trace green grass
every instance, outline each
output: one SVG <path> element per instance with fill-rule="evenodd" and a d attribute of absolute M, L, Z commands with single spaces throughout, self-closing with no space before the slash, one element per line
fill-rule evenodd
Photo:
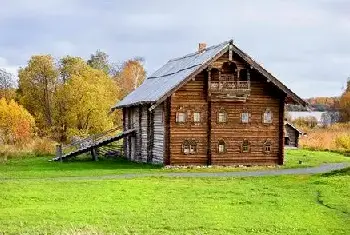
<path fill-rule="evenodd" d="M 150 178 L 111 180 L 32 180 L 34 179 L 0 181 L 0 234 L 106 234 L 110 233 L 123 234 L 281 234 L 290 235 L 303 234 L 350 234 L 350 179 L 349 170 L 331 175 L 262 177 L 258 178 Z"/>
<path fill-rule="evenodd" d="M 11 178 L 35 178 L 54 177 L 77 176 L 94 176 L 120 174 L 135 173 L 147 173 L 170 172 L 211 172 L 234 171 L 259 170 L 271 169 L 266 167 L 252 167 L 246 168 L 224 167 L 181 169 L 165 169 L 160 166 L 145 164 L 134 163 L 121 159 L 111 160 L 101 159 L 100 161 L 96 162 L 91 161 L 90 158 L 77 158 L 76 160 L 62 163 L 58 162 L 48 162 L 53 157 L 49 156 L 47 157 L 27 157 L 10 159 L 4 163 L 0 163 L 0 179 Z M 327 152 L 316 152 L 304 150 L 286 150 L 285 165 L 281 168 L 290 168 L 316 166 L 326 163 L 345 162 L 350 162 L 350 158 L 337 153 Z M 301 159 L 302 164 L 298 164 Z"/>
<path fill-rule="evenodd" d="M 93 162 L 87 159 L 73 161 L 65 163 L 48 162 L 49 157 L 25 157 L 21 159 L 12 159 L 0 165 L 0 234 L 184 234 L 283 234 L 287 235 L 310 234 L 350 234 L 350 168 L 321 175 L 285 176 L 241 178 L 175 178 L 156 177 L 128 179 L 116 179 L 102 180 L 97 178 L 93 179 L 56 178 L 62 176 L 94 176 L 115 174 L 184 171 L 222 171 L 247 170 L 239 168 L 178 169 L 163 169 L 159 166 L 131 163 L 122 159 Z M 296 150 L 288 150 L 284 168 L 307 166 L 313 166 L 331 162 L 348 162 L 349 158 L 333 153 Z M 266 168 L 257 167 L 252 170 Z M 300 166 L 299 160 L 304 161 Z"/>

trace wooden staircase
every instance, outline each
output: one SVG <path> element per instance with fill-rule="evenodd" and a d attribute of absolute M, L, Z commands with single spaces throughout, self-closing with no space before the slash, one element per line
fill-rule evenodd
<path fill-rule="evenodd" d="M 112 151 L 122 154 L 122 147 L 120 144 L 114 145 L 112 143 L 122 139 L 127 136 L 133 135 L 135 133 L 135 129 L 131 129 L 121 133 L 120 128 L 114 128 L 103 133 L 93 135 L 81 140 L 73 142 L 67 145 L 57 145 L 55 158 L 51 159 L 54 161 L 62 161 L 82 154 L 90 152 L 94 160 L 97 160 L 97 155 L 102 153 L 103 154 L 107 154 Z"/>

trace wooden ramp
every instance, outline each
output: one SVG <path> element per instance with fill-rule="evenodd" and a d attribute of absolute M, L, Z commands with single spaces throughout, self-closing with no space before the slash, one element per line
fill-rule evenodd
<path fill-rule="evenodd" d="M 97 155 L 96 150 L 104 146 L 106 146 L 123 138 L 127 136 L 132 135 L 136 132 L 133 128 L 124 132 L 113 133 L 120 129 L 115 128 L 103 133 L 91 136 L 82 140 L 80 140 L 64 146 L 61 145 L 57 146 L 56 157 L 51 160 L 56 161 L 62 161 L 79 155 L 85 153 L 91 152 L 93 158 L 97 161 Z"/>

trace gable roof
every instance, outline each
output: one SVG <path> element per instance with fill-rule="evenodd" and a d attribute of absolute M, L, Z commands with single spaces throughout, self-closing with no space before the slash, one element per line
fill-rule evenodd
<path fill-rule="evenodd" d="M 294 129 L 296 131 L 300 134 L 303 135 L 304 133 L 304 132 L 296 127 L 291 123 L 289 122 L 285 122 L 285 125 L 287 125 Z"/>
<path fill-rule="evenodd" d="M 299 97 L 269 73 L 261 66 L 245 53 L 235 46 L 232 41 L 227 41 L 217 45 L 206 48 L 203 52 L 192 53 L 181 57 L 169 60 L 165 65 L 156 71 L 150 76 L 138 87 L 112 108 L 113 109 L 143 104 L 147 103 L 156 105 L 162 102 L 170 95 L 189 80 L 208 66 L 212 62 L 228 51 L 229 47 L 231 46 L 232 50 L 254 69 L 256 70 L 286 94 L 288 100 L 305 106 L 307 103 Z"/>

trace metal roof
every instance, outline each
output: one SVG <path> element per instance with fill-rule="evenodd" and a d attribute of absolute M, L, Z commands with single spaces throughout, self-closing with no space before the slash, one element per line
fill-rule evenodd
<path fill-rule="evenodd" d="M 197 70 L 201 66 L 209 61 L 229 45 L 229 42 L 225 42 L 215 46 L 209 47 L 205 50 L 206 51 L 193 53 L 188 55 L 170 60 L 162 67 L 156 71 L 143 82 L 138 88 L 133 91 L 128 95 L 121 101 L 111 109 L 119 108 L 127 106 L 136 105 L 146 103 L 152 103 L 157 101 L 174 88 L 178 86 L 181 82 Z"/>
<path fill-rule="evenodd" d="M 254 69 L 256 70 L 270 81 L 287 95 L 287 99 L 291 100 L 304 106 L 307 106 L 306 102 L 294 93 L 249 56 L 233 44 L 232 40 L 207 48 L 203 51 L 194 53 L 181 57 L 170 60 L 162 67 L 156 71 L 143 82 L 140 87 L 134 90 L 121 101 L 112 108 L 113 109 L 142 104 L 147 103 L 158 103 L 162 102 L 164 98 L 180 85 L 184 82 L 206 64 L 210 62 L 221 53 L 227 50 L 231 44 L 233 52 L 237 54 Z"/>

